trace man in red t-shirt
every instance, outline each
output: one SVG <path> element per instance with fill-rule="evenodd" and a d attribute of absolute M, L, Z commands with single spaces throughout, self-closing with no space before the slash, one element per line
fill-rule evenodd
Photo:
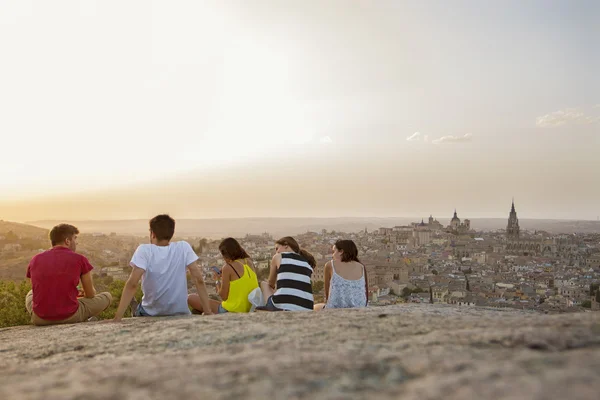
<path fill-rule="evenodd" d="M 78 229 L 72 225 L 60 224 L 52 229 L 49 236 L 53 247 L 48 250 L 33 257 L 27 269 L 27 278 L 31 278 L 32 290 L 26 295 L 26 309 L 32 316 L 31 322 L 35 325 L 45 325 L 83 322 L 99 314 L 111 304 L 112 300 L 111 294 L 107 292 L 96 294 L 91 275 L 92 266 L 84 256 L 75 252 L 77 244 Z M 80 282 L 84 293 L 83 298 L 78 298 L 78 286 Z"/>

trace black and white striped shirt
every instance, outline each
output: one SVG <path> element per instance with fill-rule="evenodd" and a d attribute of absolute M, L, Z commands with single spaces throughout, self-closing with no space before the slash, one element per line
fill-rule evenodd
<path fill-rule="evenodd" d="M 277 289 L 272 298 L 273 304 L 278 308 L 291 311 L 312 311 L 314 304 L 311 281 L 311 277 L 313 270 L 305 258 L 296 253 L 291 252 L 281 253 L 281 262 L 277 274 Z"/>

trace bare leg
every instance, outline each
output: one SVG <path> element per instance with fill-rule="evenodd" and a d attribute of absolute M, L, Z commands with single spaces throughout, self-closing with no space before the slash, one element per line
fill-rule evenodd
<path fill-rule="evenodd" d="M 202 303 L 201 305 L 200 297 L 196 294 L 192 294 L 188 295 L 188 304 L 193 308 L 198 311 L 203 312 Z M 218 313 L 218 309 L 221 302 L 214 300 L 210 299 L 209 302 L 210 307 L 213 313 Z"/>
<path fill-rule="evenodd" d="M 269 297 L 273 295 L 274 294 L 274 290 L 269 286 L 268 282 L 264 281 L 260 283 L 260 287 L 263 295 L 264 300 L 267 301 Z"/>
<path fill-rule="evenodd" d="M 318 311 L 322 310 L 325 306 L 327 304 L 323 303 L 318 303 L 314 305 L 314 311 Z"/>

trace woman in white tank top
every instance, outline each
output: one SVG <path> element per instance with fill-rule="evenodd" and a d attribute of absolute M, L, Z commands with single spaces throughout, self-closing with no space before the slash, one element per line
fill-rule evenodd
<path fill-rule="evenodd" d="M 315 310 L 319 310 L 325 308 L 358 308 L 367 306 L 368 292 L 368 281 L 365 267 L 360 262 L 358 258 L 358 249 L 352 240 L 338 240 L 333 247 L 333 256 L 332 261 L 327 262 L 324 267 L 325 291 L 325 296 L 326 304 L 315 304 Z"/>

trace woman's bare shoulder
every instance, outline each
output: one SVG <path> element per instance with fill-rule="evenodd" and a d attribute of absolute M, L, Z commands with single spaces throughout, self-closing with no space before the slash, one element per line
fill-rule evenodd
<path fill-rule="evenodd" d="M 226 263 L 222 266 L 221 270 L 223 274 L 223 272 L 228 272 L 232 271 L 232 266 L 227 263 Z"/>
<path fill-rule="evenodd" d="M 278 268 L 281 263 L 281 255 L 280 253 L 276 253 L 272 258 L 271 262 L 271 266 L 276 265 Z"/>

